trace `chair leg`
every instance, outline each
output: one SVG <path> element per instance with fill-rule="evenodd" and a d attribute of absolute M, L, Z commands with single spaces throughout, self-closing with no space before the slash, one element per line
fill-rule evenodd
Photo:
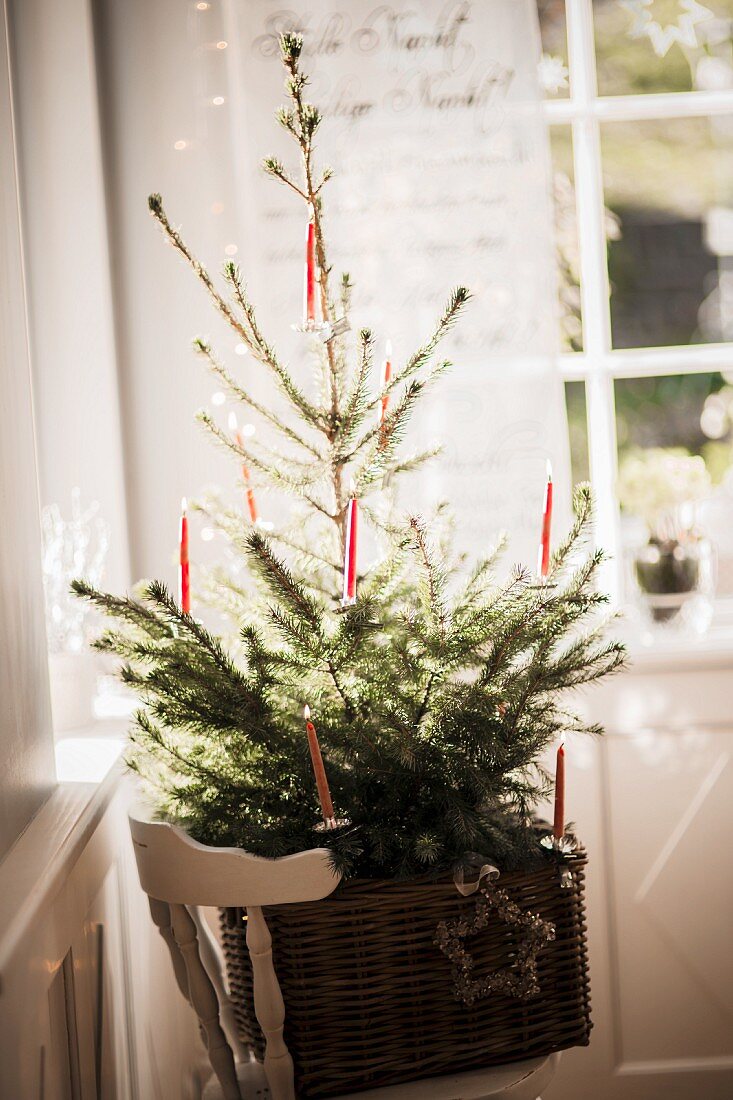
<path fill-rule="evenodd" d="M 190 1003 L 187 974 L 184 961 L 174 937 L 172 928 L 170 906 L 166 903 L 149 896 L 148 901 L 152 918 L 158 930 L 168 949 L 178 987 L 185 999 Z"/>
<path fill-rule="evenodd" d="M 206 920 L 206 916 L 197 906 L 189 910 L 197 928 L 200 954 L 201 960 L 214 986 L 220 1008 L 220 1018 L 223 1029 L 234 1054 L 236 1062 L 248 1062 L 252 1056 L 250 1048 L 240 1038 L 233 1004 L 228 989 L 220 947 Z"/>
<path fill-rule="evenodd" d="M 247 933 L 246 940 L 252 962 L 255 1014 L 266 1040 L 264 1067 L 272 1100 L 295 1100 L 293 1061 L 283 1037 L 285 1010 L 282 995 L 272 961 L 271 937 L 261 906 L 248 906 L 247 911 Z"/>
<path fill-rule="evenodd" d="M 240 1092 L 237 1080 L 233 1054 L 219 1021 L 219 1005 L 214 987 L 202 963 L 199 951 L 196 924 L 185 906 L 174 903 L 171 907 L 173 935 L 185 963 L 190 1001 L 198 1017 L 204 1031 L 209 1059 L 222 1088 L 224 1100 L 240 1100 Z"/>

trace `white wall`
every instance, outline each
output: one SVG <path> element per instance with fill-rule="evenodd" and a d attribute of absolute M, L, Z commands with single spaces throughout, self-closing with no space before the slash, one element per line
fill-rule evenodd
<path fill-rule="evenodd" d="M 87 0 L 10 0 L 12 49 L 16 80 L 21 196 L 29 310 L 31 352 L 38 430 L 37 447 L 42 505 L 54 502 L 68 515 L 72 487 L 79 486 L 84 502 L 98 501 L 112 532 L 106 580 L 116 590 L 129 584 L 129 568 L 123 464 L 100 128 L 97 110 L 96 65 L 91 7 Z"/>
<path fill-rule="evenodd" d="M 15 169 L 15 153 L 5 11 L 0 5 L 0 242 L 0 506 L 2 526 L 0 557 L 0 776 L 3 782 L 0 803 L 0 860 L 50 792 L 54 781 L 54 773 L 40 554 L 40 541 L 31 385 L 29 370 L 18 200 Z"/>
<path fill-rule="evenodd" d="M 222 335 L 223 330 L 194 276 L 166 246 L 147 209 L 147 195 L 155 190 L 163 193 L 174 220 L 185 218 L 184 230 L 203 260 L 215 270 L 223 253 L 212 232 L 214 219 L 204 201 L 203 165 L 173 147 L 181 135 L 191 140 L 190 123 L 196 100 L 196 77 L 188 34 L 187 5 L 181 3 L 101 0 L 97 5 L 101 110 L 109 194 L 114 297 L 118 324 L 119 379 L 124 413 L 124 441 L 133 578 L 157 576 L 175 587 L 175 556 L 180 499 L 198 495 L 208 482 L 229 485 L 236 476 L 236 466 L 214 449 L 194 422 L 194 411 L 208 403 L 214 387 L 191 352 L 191 339 L 200 332 Z M 202 548 L 197 539 L 191 553 L 198 556 Z M 221 344 L 229 350 L 235 341 L 230 337 Z M 233 210 L 229 194 L 224 195 L 225 206 Z"/>

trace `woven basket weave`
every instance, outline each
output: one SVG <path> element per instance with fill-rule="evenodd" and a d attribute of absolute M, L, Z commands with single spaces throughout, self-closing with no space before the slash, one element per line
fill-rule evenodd
<path fill-rule="evenodd" d="M 437 922 L 462 917 L 472 919 L 476 896 L 461 897 L 453 882 L 349 880 L 323 901 L 270 907 L 264 910 L 273 941 L 273 956 L 286 1007 L 285 1038 L 295 1063 L 297 1096 L 309 1100 L 537 1056 L 588 1042 L 591 1024 L 583 895 L 586 854 L 578 851 L 565 862 L 572 869 L 573 887 L 561 888 L 558 869 L 550 863 L 535 872 L 503 874 L 498 883 L 520 907 L 554 923 L 557 937 L 540 952 L 538 963 L 539 994 L 524 1002 L 495 992 L 467 1007 L 456 999 L 450 963 L 434 943 Z M 263 1055 L 263 1040 L 253 1012 L 251 965 L 246 945 L 246 912 L 241 909 L 221 910 L 222 939 L 241 1038 L 251 1043 L 259 1060 Z M 516 930 L 493 915 L 487 927 L 465 942 L 475 960 L 474 977 L 511 964 L 516 948 Z"/>

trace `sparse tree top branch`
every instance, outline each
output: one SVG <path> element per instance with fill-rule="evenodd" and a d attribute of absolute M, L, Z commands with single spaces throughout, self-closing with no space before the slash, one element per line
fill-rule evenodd
<path fill-rule="evenodd" d="M 326 171 L 317 185 L 314 180 L 314 173 L 312 161 L 313 139 L 322 119 L 321 113 L 316 106 L 303 100 L 303 91 L 308 83 L 307 77 L 300 71 L 299 62 L 303 41 L 298 35 L 282 35 L 280 40 L 281 56 L 288 75 L 286 88 L 293 104 L 292 108 L 280 110 L 278 117 L 282 125 L 291 132 L 298 142 L 301 150 L 304 180 L 303 196 L 311 209 L 315 231 L 316 258 L 318 266 L 322 313 L 324 322 L 329 323 L 333 320 L 329 284 L 330 269 L 328 265 L 323 230 L 320 191 L 331 174 Z M 333 341 L 329 341 L 326 346 L 329 369 L 331 401 L 330 413 L 332 436 L 339 420 L 339 373 L 336 352 Z M 334 468 L 334 489 L 336 501 L 336 510 L 340 511 L 342 504 L 340 469 Z"/>

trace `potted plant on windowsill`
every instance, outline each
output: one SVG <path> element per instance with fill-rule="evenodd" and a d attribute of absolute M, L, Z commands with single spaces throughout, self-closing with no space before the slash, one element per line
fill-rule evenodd
<path fill-rule="evenodd" d="M 632 571 L 644 605 L 653 621 L 659 624 L 681 622 L 704 629 L 710 619 L 708 605 L 714 585 L 712 547 L 697 523 L 697 505 L 710 494 L 710 478 L 702 457 L 690 455 L 681 449 L 650 448 L 627 456 L 619 472 L 619 496 L 622 508 L 644 522 L 647 541 L 631 550 Z"/>
<path fill-rule="evenodd" d="M 585 550 L 592 525 L 589 488 L 576 490 L 574 525 L 542 563 L 541 577 L 519 568 L 498 579 L 494 552 L 467 571 L 454 559 L 440 515 L 428 520 L 383 509 L 384 487 L 432 457 L 402 454 L 403 431 L 424 389 L 448 364 L 434 361 L 435 351 L 470 297 L 457 288 L 426 342 L 376 388 L 370 381 L 375 339 L 366 328 L 349 338 L 350 277 L 344 275 L 334 295 L 323 229 L 323 191 L 331 172 L 316 170 L 312 145 L 322 116 L 306 99 L 298 36 L 281 39 L 289 103 L 277 116 L 300 150 L 303 174 L 297 179 L 274 157 L 264 169 L 304 201 L 309 215 L 304 323 L 323 396 L 308 397 L 263 334 L 238 266 L 225 264 L 223 294 L 169 221 L 159 195 L 150 196 L 150 209 L 171 245 L 192 266 L 217 308 L 290 405 L 285 419 L 233 377 L 204 339 L 194 348 L 236 402 L 270 426 L 280 446 L 258 446 L 200 413 L 201 424 L 234 456 L 243 479 L 243 513 L 207 504 L 207 513 L 248 571 L 214 570 L 206 584 L 212 598 L 237 624 L 236 639 L 228 646 L 189 611 L 187 547 L 182 541 L 182 604 L 157 582 L 146 585 L 139 599 L 108 595 L 81 581 L 74 588 L 117 620 L 96 645 L 123 658 L 122 677 L 140 696 L 128 760 L 154 790 L 160 810 L 206 846 L 233 846 L 267 858 L 323 847 L 344 881 L 324 900 L 267 908 L 299 1096 L 325 1096 L 525 1057 L 587 1042 L 590 1026 L 583 898 L 584 853 L 562 828 L 538 825 L 532 808 L 551 788 L 539 758 L 565 732 L 598 732 L 570 710 L 567 691 L 611 673 L 624 661 L 621 645 L 604 640 L 595 576 L 603 554 Z M 259 1049 L 252 1012 L 244 913 L 234 908 L 224 913 L 224 944 L 242 1032 Z M 262 485 L 279 489 L 291 500 L 292 524 L 267 533 L 258 520 L 255 494 Z M 355 556 L 358 515 L 371 525 L 380 552 L 370 566 Z"/>

